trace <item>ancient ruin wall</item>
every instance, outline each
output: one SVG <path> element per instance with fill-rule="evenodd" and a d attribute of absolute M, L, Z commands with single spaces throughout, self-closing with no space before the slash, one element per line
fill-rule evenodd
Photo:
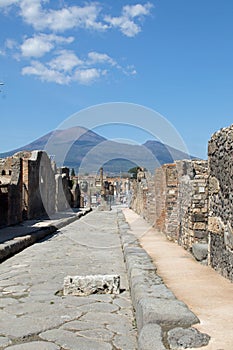
<path fill-rule="evenodd" d="M 138 175 L 137 180 L 134 180 L 132 184 L 132 194 L 130 206 L 135 212 L 145 218 L 149 223 L 154 224 L 155 214 L 154 216 L 155 210 L 155 193 L 154 178 L 149 172 L 145 171 L 140 171 Z"/>
<path fill-rule="evenodd" d="M 208 223 L 208 170 L 207 161 L 191 160 L 186 160 L 182 161 L 177 161 L 178 181 L 178 204 L 179 236 L 178 243 L 186 249 L 191 251 L 194 243 L 207 243 L 208 239 L 207 225 Z"/>
<path fill-rule="evenodd" d="M 196 160 L 184 160 L 170 164 L 166 164 L 161 167 L 156 169 L 155 173 L 154 192 L 155 198 L 154 225 L 156 229 L 165 233 L 168 239 L 178 243 L 186 249 L 191 250 L 194 243 L 207 243 L 207 228 L 208 190 L 207 185 L 208 179 L 207 162 Z"/>
<path fill-rule="evenodd" d="M 155 188 L 155 215 L 154 224 L 155 228 L 162 232 L 165 232 L 165 228 L 166 210 L 166 176 L 165 169 L 164 167 L 160 167 L 155 170 L 155 180 L 154 184 Z"/>
<path fill-rule="evenodd" d="M 16 155 L 23 159 L 23 211 L 24 219 L 32 219 L 37 218 L 44 215 L 54 213 L 55 209 L 55 177 L 51 162 L 46 152 L 42 151 L 34 151 L 30 152 L 21 152 Z"/>
<path fill-rule="evenodd" d="M 226 277 L 233 281 L 233 199 L 233 129 L 233 125 L 229 127 L 222 129 L 213 135 L 209 143 L 208 149 L 209 163 L 209 219 L 208 223 L 209 239 L 209 264 L 216 270 Z"/>
<path fill-rule="evenodd" d="M 0 160 L 0 202 L 1 206 L 0 215 L 0 227 L 16 224 L 22 222 L 22 213 L 21 209 L 22 201 L 22 160 L 15 157 L 8 157 L 10 158 Z"/>
<path fill-rule="evenodd" d="M 177 173 L 176 164 L 165 164 L 161 167 L 156 169 L 155 176 L 155 217 L 154 224 L 155 228 L 164 233 L 165 233 L 168 239 L 173 241 L 177 241 L 178 237 L 178 223 L 177 200 L 178 191 Z"/>
<path fill-rule="evenodd" d="M 168 239 L 173 241 L 176 242 L 178 241 L 179 227 L 178 222 L 178 207 L 177 203 L 178 193 L 178 179 L 177 168 L 176 164 L 167 164 L 166 166 L 165 164 L 166 178 L 166 199 L 165 208 L 166 212 L 165 225 L 165 233 Z"/>

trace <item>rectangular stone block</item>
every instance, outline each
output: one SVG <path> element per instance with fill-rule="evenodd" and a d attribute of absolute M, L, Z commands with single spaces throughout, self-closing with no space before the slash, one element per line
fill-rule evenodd
<path fill-rule="evenodd" d="M 120 275 L 87 275 L 85 276 L 68 276 L 64 278 L 64 282 L 63 295 L 67 295 L 86 296 L 92 294 L 120 294 Z"/>
<path fill-rule="evenodd" d="M 136 313 L 137 325 L 139 332 L 145 325 L 153 323 L 157 324 L 163 327 L 168 327 L 170 328 L 179 326 L 184 327 L 189 327 L 194 324 L 199 322 L 198 318 L 192 313 L 184 303 L 176 299 L 168 299 L 148 297 L 144 297 L 137 303 L 136 308 Z"/>

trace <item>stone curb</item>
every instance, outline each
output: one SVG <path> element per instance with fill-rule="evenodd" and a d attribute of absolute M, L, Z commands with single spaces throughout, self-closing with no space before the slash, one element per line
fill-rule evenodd
<path fill-rule="evenodd" d="M 132 301 L 135 313 L 138 331 L 138 350 L 162 350 L 170 348 L 167 339 L 167 334 L 169 330 L 179 327 L 188 328 L 194 324 L 199 323 L 199 319 L 190 311 L 186 304 L 178 300 L 172 292 L 165 285 L 161 277 L 157 275 L 155 266 L 147 252 L 140 246 L 139 242 L 135 236 L 129 232 L 130 228 L 126 221 L 123 213 L 118 210 L 118 224 L 122 245 L 123 252 L 128 276 Z"/>
<path fill-rule="evenodd" d="M 24 236 L 20 236 L 0 244 L 0 262 L 2 262 L 9 258 L 18 253 L 49 235 L 53 234 L 60 229 L 65 226 L 77 220 L 92 211 L 92 208 L 90 208 L 78 213 L 68 218 L 58 220 L 58 221 L 53 224 L 49 224 L 48 226 L 41 227 L 38 229 L 28 233 Z M 19 229 L 20 231 L 20 226 Z"/>

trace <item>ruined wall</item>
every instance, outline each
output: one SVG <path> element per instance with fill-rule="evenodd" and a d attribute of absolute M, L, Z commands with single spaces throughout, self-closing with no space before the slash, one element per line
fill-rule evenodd
<path fill-rule="evenodd" d="M 169 164 L 165 164 L 161 167 L 156 169 L 155 174 L 154 182 L 150 181 L 146 177 L 139 182 L 134 184 L 134 199 L 132 208 L 154 225 L 154 227 L 165 234 L 169 240 L 177 242 L 185 248 L 191 251 L 194 243 L 206 243 L 208 234 L 207 232 L 208 204 L 208 170 L 206 161 L 192 160 L 184 160 Z M 150 197 L 147 195 L 150 191 Z"/>
<path fill-rule="evenodd" d="M 207 229 L 208 219 L 208 165 L 207 161 L 191 160 L 177 161 L 178 181 L 178 206 L 179 234 L 178 243 L 186 249 L 191 251 L 194 243 L 207 243 L 208 239 L 208 233 Z"/>
<path fill-rule="evenodd" d="M 165 233 L 168 239 L 177 242 L 178 238 L 179 229 L 178 220 L 178 207 L 177 203 L 178 191 L 178 179 L 177 168 L 176 164 L 168 164 L 164 166 L 166 174 L 166 195 L 165 208 L 166 212 L 165 223 Z"/>
<path fill-rule="evenodd" d="M 71 180 L 73 180 L 73 185 L 71 189 L 72 199 L 72 207 L 75 208 L 79 208 L 80 206 L 80 199 L 81 193 L 78 181 L 78 179 L 79 178 L 75 177 Z"/>
<path fill-rule="evenodd" d="M 154 178 L 149 172 L 145 171 L 138 171 L 137 181 L 135 179 L 131 185 L 132 190 L 132 194 L 130 206 L 133 210 L 144 218 L 150 223 L 152 224 L 154 223 L 155 201 L 155 195 Z"/>
<path fill-rule="evenodd" d="M 22 209 L 21 211 L 22 203 L 22 160 L 15 157 L 10 157 L 6 159 L 0 159 L 0 227 L 16 224 L 22 222 Z"/>
<path fill-rule="evenodd" d="M 51 162 L 46 152 L 42 151 L 34 151 L 30 152 L 19 152 L 16 156 L 23 159 L 23 215 L 24 219 L 32 219 L 37 218 L 41 216 L 54 213 L 55 209 L 55 178 L 54 173 Z"/>
<path fill-rule="evenodd" d="M 16 224 L 27 219 L 35 219 L 46 215 L 50 215 L 57 211 L 63 211 L 71 207 L 78 208 L 80 205 L 80 191 L 78 182 L 78 178 L 70 179 L 68 168 L 57 169 L 56 165 L 48 156 L 46 152 L 42 151 L 23 151 L 18 153 L 13 156 L 5 159 L 0 159 L 0 227 Z"/>
<path fill-rule="evenodd" d="M 157 168 L 155 171 L 155 181 L 154 185 L 155 189 L 155 214 L 154 225 L 159 231 L 164 232 L 165 232 L 165 228 L 166 208 L 166 175 L 164 165 L 163 167 Z"/>
<path fill-rule="evenodd" d="M 69 168 L 65 167 L 57 169 L 58 173 L 55 176 L 56 189 L 55 200 L 55 205 L 56 211 L 62 211 L 66 210 L 70 208 L 79 208 L 80 206 L 80 201 L 81 193 L 78 181 L 78 177 L 75 176 L 71 178 Z"/>
<path fill-rule="evenodd" d="M 229 127 L 222 129 L 213 135 L 209 143 L 208 149 L 209 163 L 209 171 L 210 175 L 209 182 L 209 219 L 208 223 L 209 239 L 209 264 L 216 270 L 226 277 L 233 281 L 233 197 L 233 125 Z"/>
<path fill-rule="evenodd" d="M 155 216 L 154 225 L 156 229 L 165 233 L 168 239 L 175 241 L 177 241 L 178 237 L 178 222 L 177 203 L 177 199 L 178 191 L 177 193 L 178 185 L 176 163 L 173 164 L 165 164 L 161 167 L 156 169 L 155 174 Z"/>
<path fill-rule="evenodd" d="M 155 178 L 153 175 L 148 172 L 146 172 L 147 189 L 147 191 L 145 191 L 146 203 L 145 216 L 147 217 L 147 221 L 151 224 L 154 225 L 155 215 L 155 185 L 154 187 Z"/>

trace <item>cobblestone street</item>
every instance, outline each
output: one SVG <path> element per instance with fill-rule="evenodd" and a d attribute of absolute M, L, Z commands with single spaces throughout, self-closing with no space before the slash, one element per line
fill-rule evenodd
<path fill-rule="evenodd" d="M 118 230 L 116 209 L 106 214 L 106 212 L 95 211 L 63 228 L 54 235 L 30 247 L 1 264 L 0 277 L 0 349 L 19 350 L 54 350 L 109 349 L 135 350 L 137 347 L 135 323 L 134 318 Z M 89 275 L 92 274 L 119 274 L 121 278 L 121 293 L 117 295 L 93 295 L 82 297 L 62 295 L 64 277 L 68 275 Z"/>

